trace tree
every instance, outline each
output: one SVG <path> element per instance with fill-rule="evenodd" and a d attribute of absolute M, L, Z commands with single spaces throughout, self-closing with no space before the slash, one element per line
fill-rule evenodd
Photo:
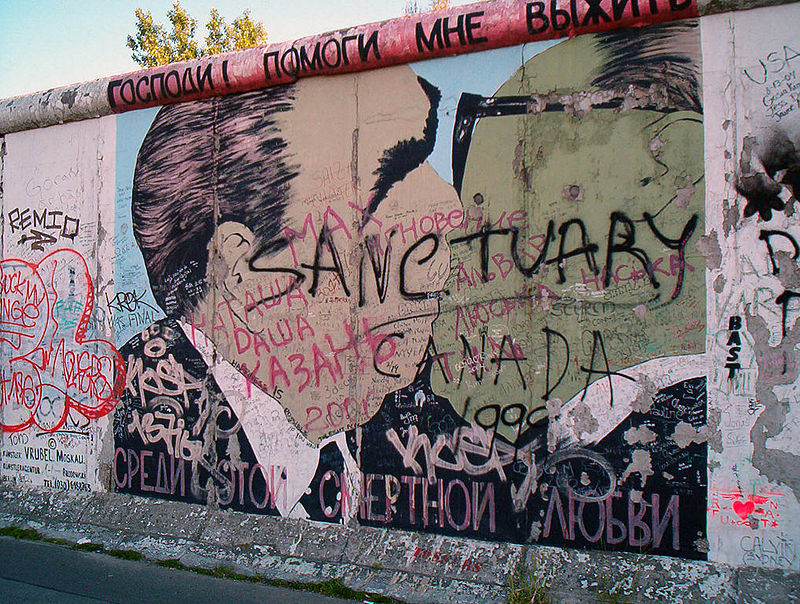
<path fill-rule="evenodd" d="M 233 50 L 240 50 L 264 44 L 267 38 L 266 31 L 262 23 L 253 21 L 247 9 L 228 26 L 224 19 L 215 8 L 211 8 L 209 21 L 206 26 L 208 33 L 205 39 L 206 46 L 204 54 L 216 54 Z"/>
<path fill-rule="evenodd" d="M 243 49 L 264 44 L 267 38 L 266 31 L 262 23 L 253 20 L 247 9 L 229 25 L 215 8 L 211 9 L 209 19 L 206 25 L 207 33 L 203 47 L 199 45 L 195 37 L 198 22 L 181 7 L 179 0 L 175 0 L 172 9 L 167 12 L 167 17 L 172 30 L 168 33 L 162 24 L 154 22 L 151 12 L 135 9 L 137 34 L 127 36 L 127 47 L 131 49 L 133 60 L 142 67 L 152 67 L 178 61 L 192 59 L 211 54 Z"/>
<path fill-rule="evenodd" d="M 423 9 L 420 5 L 417 0 L 409 0 L 404 8 L 404 14 L 408 15 L 413 14 L 430 11 L 444 9 L 450 7 L 450 0 L 431 0 L 426 8 Z"/>

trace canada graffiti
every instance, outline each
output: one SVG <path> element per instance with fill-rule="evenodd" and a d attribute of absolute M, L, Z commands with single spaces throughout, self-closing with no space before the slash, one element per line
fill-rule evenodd
<path fill-rule="evenodd" d="M 130 230 L 116 233 L 119 249 L 139 248 L 146 281 L 131 282 L 107 304 L 116 324 L 124 312 L 164 313 L 120 347 L 124 379 L 113 421 L 112 487 L 119 491 L 252 512 L 511 542 L 646 551 L 704 559 L 706 475 L 706 379 L 692 359 L 705 351 L 705 276 L 695 246 L 704 229 L 702 108 L 699 90 L 699 33 L 695 22 L 682 22 L 639 31 L 580 36 L 518 63 L 489 90 L 405 66 L 325 79 L 305 78 L 284 86 L 162 107 L 141 134 L 130 190 Z M 481 43 L 483 14 L 472 13 L 417 28 L 421 52 L 461 36 L 465 44 Z M 328 62 L 332 42 L 298 52 L 293 64 Z M 566 80 L 560 61 L 566 51 L 593 67 Z M 378 35 L 348 40 L 353 53 L 380 53 Z M 541 27 L 546 11 L 529 5 L 529 26 Z M 282 57 L 268 64 L 277 76 Z"/>
<path fill-rule="evenodd" d="M 86 260 L 73 249 L 59 249 L 46 255 L 35 264 L 22 259 L 6 258 L 0 261 L 0 343 L 2 347 L 0 374 L 0 429 L 4 432 L 19 432 L 31 429 L 47 432 L 56 432 L 64 426 L 71 414 L 89 419 L 97 419 L 110 413 L 118 402 L 125 380 L 125 372 L 121 356 L 109 341 L 87 337 L 88 326 L 95 304 L 94 286 Z"/>

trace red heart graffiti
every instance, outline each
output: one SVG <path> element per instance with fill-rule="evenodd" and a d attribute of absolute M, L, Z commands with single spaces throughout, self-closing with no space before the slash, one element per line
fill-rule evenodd
<path fill-rule="evenodd" d="M 749 514 L 750 514 L 754 511 L 755 505 L 753 501 L 743 502 L 738 500 L 733 503 L 733 510 L 741 519 L 745 520 Z"/>

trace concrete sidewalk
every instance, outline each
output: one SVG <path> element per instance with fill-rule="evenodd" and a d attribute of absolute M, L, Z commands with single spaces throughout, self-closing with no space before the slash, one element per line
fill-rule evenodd
<path fill-rule="evenodd" d="M 206 506 L 101 492 L 79 493 L 32 488 L 0 480 L 0 526 L 34 529 L 42 536 L 76 542 L 88 541 L 112 549 L 134 550 L 153 560 L 178 559 L 187 566 L 209 568 L 224 564 L 242 573 L 253 573 L 267 578 L 313 582 L 338 577 L 351 589 L 382 594 L 409 603 L 487 604 L 506 601 L 506 581 L 524 552 L 530 562 L 535 556 L 545 577 L 553 580 L 552 597 L 560 604 L 584 604 L 597 601 L 602 582 L 624 586 L 635 579 L 635 589 L 626 588 L 621 594 L 631 602 L 743 604 L 800 603 L 800 572 L 734 567 L 720 563 L 655 556 L 572 549 L 561 549 L 481 541 L 360 526 L 346 526 L 212 509 Z M 157 567 L 171 581 L 150 587 L 150 579 L 141 574 L 130 594 L 144 590 L 151 597 L 173 596 L 176 572 Z M 97 597 L 93 591 L 71 589 L 56 572 L 48 572 L 53 583 L 29 583 L 83 597 Z M 283 602 L 323 602 L 313 594 L 289 592 Z M 6 567 L 22 555 L 0 552 L 0 575 L 10 572 Z M 88 569 L 75 579 L 77 585 L 94 582 L 96 573 Z M 212 578 L 196 577 L 213 585 L 218 584 Z M 231 601 L 247 601 L 237 593 Z"/>
<path fill-rule="evenodd" d="M 150 562 L 139 562 L 121 559 L 105 554 L 80 551 L 56 544 L 0 537 L 0 604 L 34 603 L 83 604 L 95 603 L 144 604 L 165 601 L 175 604 L 221 604 L 227 602 L 247 603 L 304 604 L 309 602 L 324 604 L 353 604 L 354 600 L 346 600 L 266 585 L 212 577 L 187 571 L 165 568 Z"/>

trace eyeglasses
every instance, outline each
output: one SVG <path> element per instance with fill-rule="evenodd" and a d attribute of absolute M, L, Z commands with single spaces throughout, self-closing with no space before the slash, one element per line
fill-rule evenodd
<path fill-rule="evenodd" d="M 474 128 L 477 121 L 481 118 L 545 113 L 550 112 L 565 112 L 579 115 L 588 110 L 602 109 L 621 110 L 633 109 L 654 111 L 666 114 L 680 110 L 668 106 L 668 95 L 666 89 L 653 86 L 647 88 L 631 85 L 622 93 L 618 90 L 583 91 L 574 93 L 558 93 L 487 97 L 463 92 L 458 103 L 452 141 L 452 170 L 455 189 L 460 196 L 466 162 Z"/>

